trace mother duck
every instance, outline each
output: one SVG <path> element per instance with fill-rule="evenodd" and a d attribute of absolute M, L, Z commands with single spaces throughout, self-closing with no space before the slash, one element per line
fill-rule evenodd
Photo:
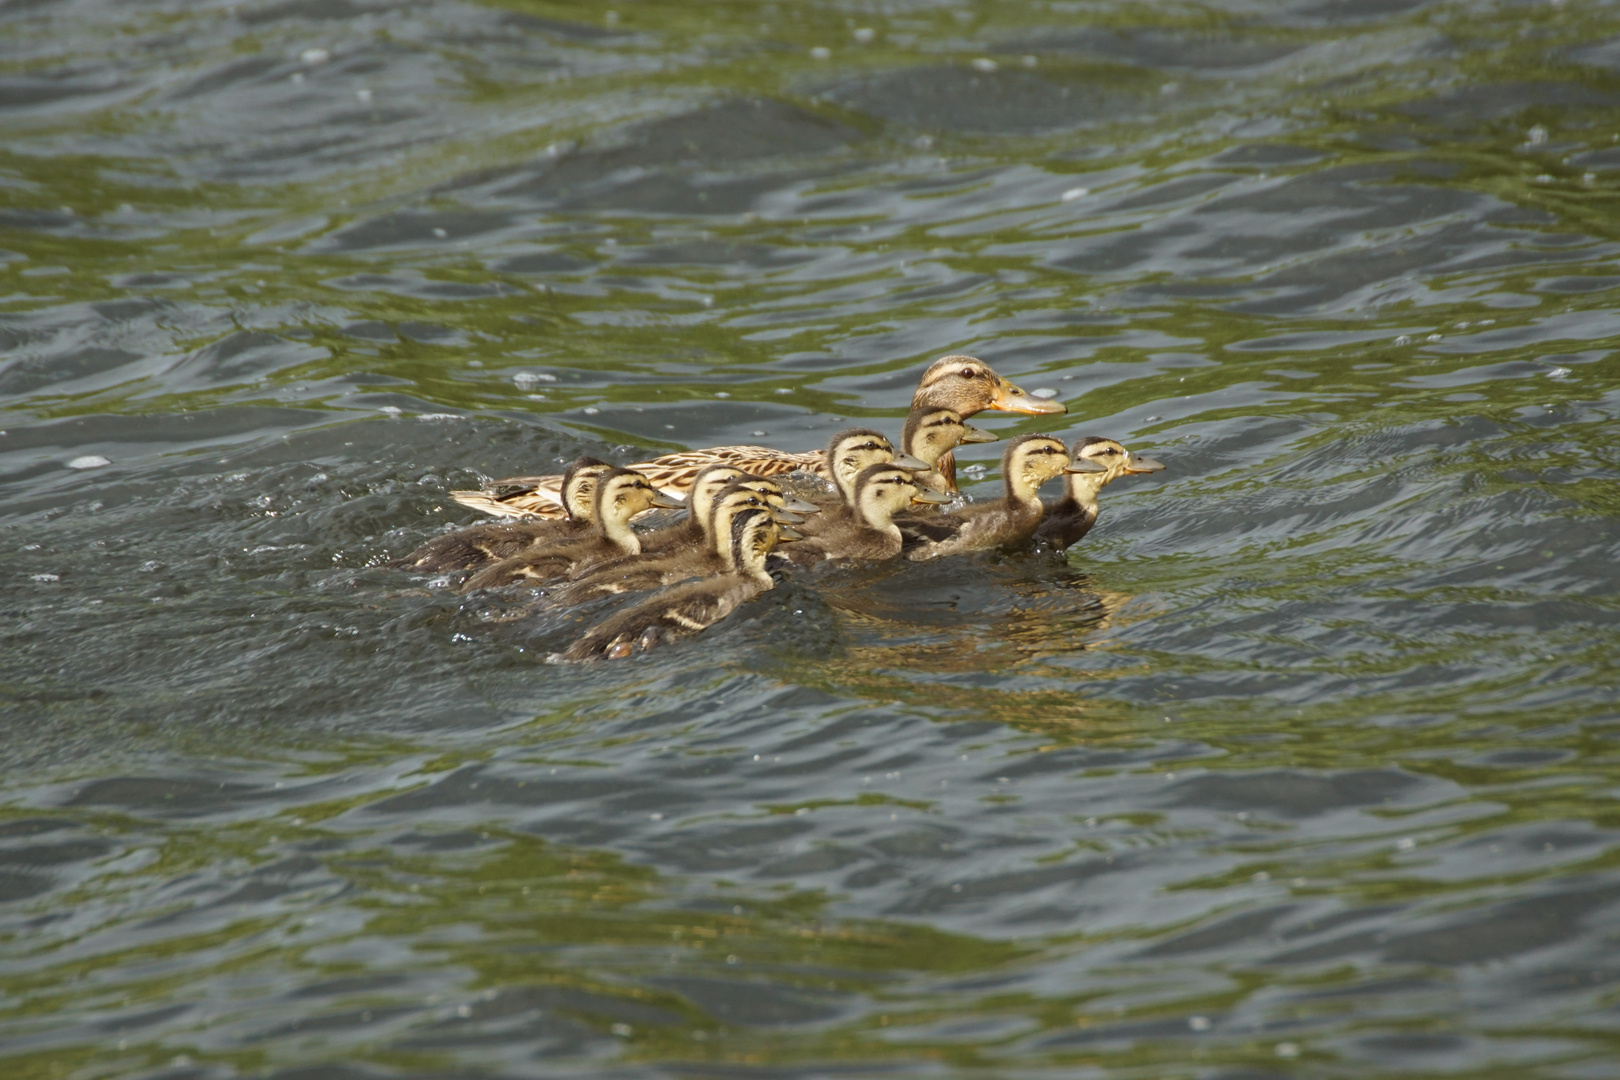
<path fill-rule="evenodd" d="M 1067 412 L 1065 404 L 1032 396 L 1002 377 L 979 358 L 955 353 L 936 360 L 924 372 L 912 399 L 911 412 L 948 408 L 963 418 L 988 410 L 1038 415 Z M 663 494 L 683 498 L 698 472 L 711 465 L 728 464 L 760 477 L 801 470 L 825 476 L 825 461 L 821 450 L 793 453 L 760 446 L 734 445 L 673 453 L 627 466 L 650 480 Z M 561 501 L 561 474 L 510 478 L 491 482 L 486 490 L 450 492 L 456 502 L 496 516 L 553 518 L 565 515 Z M 936 466 L 954 491 L 955 460 L 949 453 Z"/>

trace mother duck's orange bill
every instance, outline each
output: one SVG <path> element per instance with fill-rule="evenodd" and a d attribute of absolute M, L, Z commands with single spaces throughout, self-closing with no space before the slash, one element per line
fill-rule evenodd
<path fill-rule="evenodd" d="M 1040 398 L 1027 393 L 1003 378 L 999 380 L 999 384 L 989 406 L 993 410 L 1014 412 L 1034 415 L 1064 413 L 1068 411 L 1066 405 L 1055 399 Z"/>

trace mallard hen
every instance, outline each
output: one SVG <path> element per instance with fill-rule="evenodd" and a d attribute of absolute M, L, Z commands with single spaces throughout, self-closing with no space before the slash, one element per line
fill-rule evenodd
<path fill-rule="evenodd" d="M 1067 409 L 1061 402 L 1034 397 L 1019 389 L 976 357 L 952 354 L 935 361 L 923 374 L 912 399 L 912 409 L 948 408 L 964 418 L 986 410 L 1038 414 L 1063 413 Z M 826 476 L 821 452 L 792 453 L 761 446 L 735 445 L 673 453 L 629 466 L 647 476 L 662 492 L 683 497 L 696 475 L 711 464 L 729 464 L 757 476 L 774 476 L 802 469 Z M 484 512 L 505 517 L 557 517 L 563 513 L 560 500 L 560 475 L 509 478 L 493 482 L 483 491 L 451 491 L 455 501 Z M 936 465 L 947 484 L 954 491 L 954 458 L 947 453 Z"/>

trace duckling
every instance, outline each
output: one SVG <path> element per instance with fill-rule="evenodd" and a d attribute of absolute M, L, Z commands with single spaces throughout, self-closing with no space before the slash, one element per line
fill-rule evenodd
<path fill-rule="evenodd" d="M 950 408 L 914 408 L 908 416 L 902 433 L 901 442 L 903 449 L 928 467 L 928 472 L 919 472 L 919 480 L 933 490 L 954 494 L 954 484 L 941 473 L 937 467 L 942 458 L 960 444 L 996 441 L 999 437 L 992 433 L 965 423 L 960 415 Z"/>
<path fill-rule="evenodd" d="M 866 468 L 876 464 L 892 464 L 900 468 L 920 471 L 929 469 L 931 464 L 904 452 L 897 454 L 889 439 L 873 429 L 858 428 L 845 430 L 834 435 L 823 452 L 823 471 L 832 484 L 838 499 L 837 505 L 850 506 L 854 501 L 854 478 Z"/>
<path fill-rule="evenodd" d="M 802 523 L 802 515 L 819 513 L 817 505 L 789 494 L 777 480 L 740 473 L 731 466 L 711 466 L 695 481 L 688 499 L 688 521 L 640 535 L 642 550 L 637 554 L 625 554 L 591 565 L 585 572 L 595 572 L 642 561 L 646 556 L 675 555 L 688 550 L 709 550 L 714 544 L 711 527 L 714 499 L 730 485 L 753 491 L 772 509 L 780 523 L 790 525 Z"/>
<path fill-rule="evenodd" d="M 706 545 L 669 552 L 659 557 L 621 559 L 594 567 L 549 591 L 546 599 L 556 606 L 569 606 L 611 595 L 647 590 L 697 577 L 705 577 L 725 573 L 732 565 L 732 525 L 738 514 L 753 510 L 766 510 L 781 526 L 780 539 L 798 539 L 800 534 L 788 527 L 783 518 L 797 516 L 778 511 L 765 496 L 755 490 L 745 480 L 732 483 L 713 500 L 708 533 L 710 540 Z"/>
<path fill-rule="evenodd" d="M 592 505 L 598 478 L 613 467 L 593 457 L 582 456 L 570 464 L 562 477 L 562 497 L 566 518 L 523 522 L 484 523 L 436 537 L 406 556 L 389 564 L 394 568 L 436 572 L 472 569 L 516 555 L 534 544 L 583 538 L 590 532 L 594 518 Z"/>
<path fill-rule="evenodd" d="M 1071 546 L 1085 536 L 1097 519 L 1100 510 L 1098 500 L 1100 490 L 1119 476 L 1154 473 L 1166 468 L 1161 462 L 1135 454 L 1114 440 L 1088 436 L 1073 445 L 1073 457 L 1076 462 L 1090 461 L 1104 468 L 1102 472 L 1070 472 L 1065 479 L 1065 495 L 1048 505 L 1035 535 L 1061 549 Z"/>
<path fill-rule="evenodd" d="M 641 555 L 646 556 L 662 554 L 695 546 L 707 547 L 710 543 L 708 531 L 715 497 L 730 484 L 750 475 L 732 465 L 716 464 L 705 469 L 695 477 L 686 498 L 687 514 L 685 519 L 668 526 L 640 533 Z"/>
<path fill-rule="evenodd" d="M 736 514 L 730 526 L 731 567 L 723 574 L 703 580 L 675 585 L 595 626 L 565 651 L 552 657 L 554 661 L 580 661 L 601 658 L 621 658 L 681 636 L 700 632 L 726 617 L 742 603 L 774 587 L 774 581 L 764 563 L 778 542 L 781 527 L 766 509 L 748 508 Z"/>
<path fill-rule="evenodd" d="M 1087 460 L 1073 465 L 1066 446 L 1058 439 L 1044 435 L 1027 435 L 1010 442 L 1003 455 L 1004 498 L 985 504 L 971 505 L 953 513 L 928 516 L 910 515 L 900 524 L 905 532 L 905 557 L 917 561 L 953 554 L 1016 544 L 1029 539 L 1040 524 L 1045 509 L 1037 494 L 1042 483 L 1067 471 L 1103 472 L 1103 467 Z"/>
<path fill-rule="evenodd" d="M 831 480 L 836 498 L 819 500 L 820 513 L 813 520 L 806 522 L 803 531 L 807 536 L 813 536 L 836 525 L 854 521 L 855 478 L 866 468 L 880 464 L 891 464 L 903 469 L 928 471 L 930 464 L 909 454 L 896 455 L 892 443 L 880 433 L 871 429 L 857 428 L 839 432 L 831 438 L 824 452 L 824 472 Z"/>
<path fill-rule="evenodd" d="M 816 515 L 822 510 L 819 505 L 791 494 L 780 481 L 774 478 L 747 475 L 737 480 L 736 485 L 754 492 L 766 500 L 772 509 L 779 523 L 796 525 L 805 520 L 805 515 Z"/>
<path fill-rule="evenodd" d="M 915 472 L 892 464 L 874 464 L 862 470 L 854 481 L 854 511 L 846 518 L 835 522 L 816 535 L 783 548 L 782 557 L 797 566 L 813 566 L 826 561 L 866 560 L 879 561 L 894 558 L 902 552 L 903 538 L 892 517 L 913 502 L 938 503 L 949 501 L 949 496 L 923 487 Z"/>
<path fill-rule="evenodd" d="M 994 372 L 989 365 L 975 357 L 957 354 L 939 358 L 924 371 L 912 400 L 912 409 L 949 408 L 964 419 L 984 410 L 1037 414 L 1064 413 L 1067 409 L 1061 402 L 1033 397 Z M 743 445 L 718 447 L 674 453 L 629 466 L 647 475 L 659 489 L 675 496 L 683 496 L 699 471 L 712 464 L 730 464 L 756 476 L 774 476 L 802 469 L 826 476 L 821 452 L 792 453 L 761 446 Z M 557 517 L 564 513 L 560 504 L 560 476 L 514 477 L 494 483 L 485 491 L 454 491 L 449 494 L 458 502 L 490 514 L 513 517 Z M 937 465 L 950 490 L 955 491 L 954 459 L 948 453 Z"/>
<path fill-rule="evenodd" d="M 684 504 L 659 492 L 642 474 L 628 469 L 610 469 L 598 480 L 593 507 L 595 526 L 592 534 L 585 537 L 534 546 L 518 555 L 487 565 L 462 584 L 462 592 L 502 586 L 520 582 L 542 584 L 581 570 L 599 561 L 625 554 L 637 554 L 640 550 L 640 539 L 630 525 L 631 518 L 652 507 L 678 507 Z"/>

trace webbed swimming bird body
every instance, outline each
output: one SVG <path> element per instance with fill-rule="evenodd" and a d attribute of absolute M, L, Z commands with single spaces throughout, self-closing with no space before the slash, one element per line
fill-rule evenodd
<path fill-rule="evenodd" d="M 954 460 L 954 449 L 961 444 L 997 441 L 997 435 L 968 424 L 952 409 L 942 407 L 914 408 L 908 416 L 902 432 L 901 444 L 905 452 L 925 464 L 928 469 L 919 472 L 919 480 L 931 490 L 954 494 L 954 463 L 949 478 L 940 471 L 940 464 L 949 456 Z"/>
<path fill-rule="evenodd" d="M 946 408 L 965 418 L 986 410 L 1039 414 L 1066 412 L 1064 404 L 1027 394 L 997 374 L 981 360 L 967 355 L 949 355 L 934 362 L 923 374 L 912 399 L 912 410 Z M 821 452 L 792 453 L 761 446 L 737 445 L 678 452 L 630 465 L 668 495 L 683 497 L 698 473 L 712 464 L 728 464 L 754 475 L 767 477 L 803 470 L 827 477 Z M 487 513 L 511 517 L 556 517 L 561 515 L 561 476 L 513 477 L 492 483 L 487 490 L 450 492 L 458 502 Z M 954 458 L 947 452 L 936 465 L 949 490 L 954 490 Z"/>
<path fill-rule="evenodd" d="M 594 515 L 593 504 L 597 479 L 613 467 L 592 457 L 581 457 L 573 462 L 563 474 L 561 488 L 565 517 L 554 519 L 481 523 L 433 538 L 408 555 L 392 563 L 392 567 L 425 572 L 439 572 L 474 569 L 516 555 L 537 544 L 582 539 L 591 533 Z"/>
<path fill-rule="evenodd" d="M 707 629 L 750 599 L 774 587 L 774 581 L 764 564 L 779 539 L 780 527 L 767 510 L 748 507 L 731 521 L 731 565 L 725 573 L 705 579 L 672 586 L 627 610 L 616 614 L 594 627 L 555 659 L 569 661 L 624 657 L 644 649 Z"/>
<path fill-rule="evenodd" d="M 802 567 L 833 561 L 880 561 L 895 558 L 903 549 L 903 536 L 893 520 L 894 515 L 916 501 L 927 503 L 946 501 L 949 497 L 922 486 L 914 471 L 888 463 L 871 465 L 861 471 L 854 480 L 852 511 L 817 534 L 783 549 L 780 555 L 788 561 Z"/>
<path fill-rule="evenodd" d="M 611 469 L 599 478 L 594 503 L 594 531 L 586 537 L 534 546 L 520 554 L 486 566 L 463 584 L 463 591 L 497 587 L 524 582 L 538 585 L 562 578 L 606 559 L 640 552 L 640 540 L 629 521 L 636 515 L 654 507 L 683 505 L 658 491 L 647 479 L 631 469 Z"/>
<path fill-rule="evenodd" d="M 755 509 L 767 511 L 781 526 L 784 515 L 758 487 L 765 485 L 776 487 L 773 481 L 749 477 L 734 482 L 710 501 L 707 543 L 652 557 L 622 559 L 597 566 L 548 591 L 547 600 L 556 606 L 569 606 L 609 596 L 652 589 L 691 579 L 723 574 L 733 567 L 732 525 L 738 514 Z M 781 537 L 796 539 L 800 534 L 784 529 Z"/>
<path fill-rule="evenodd" d="M 1101 471 L 1101 467 L 1088 462 L 1073 466 L 1066 446 L 1058 439 L 1044 435 L 1026 435 L 1009 443 L 1003 455 L 1004 497 L 991 502 L 971 505 L 949 514 L 909 516 L 899 524 L 905 534 L 905 558 L 915 561 L 1021 543 L 1031 538 L 1041 521 L 1045 510 L 1037 492 L 1041 484 L 1075 467 L 1088 472 Z"/>
<path fill-rule="evenodd" d="M 1139 456 L 1112 439 L 1089 437 L 1074 443 L 1072 455 L 1075 461 L 1090 461 L 1103 468 L 1101 472 L 1070 472 L 1065 478 L 1065 492 L 1061 498 L 1046 505 L 1044 516 L 1036 532 L 1037 537 L 1061 548 L 1072 546 L 1085 536 L 1095 523 L 1100 511 L 1098 497 L 1102 488 L 1121 476 L 1153 473 L 1166 467 L 1156 460 Z"/>
<path fill-rule="evenodd" d="M 906 454 L 897 455 L 889 439 L 874 429 L 857 428 L 838 432 L 832 437 L 823 453 L 823 473 L 829 478 L 833 490 L 830 497 L 815 499 L 822 511 L 803 529 L 807 536 L 814 536 L 829 528 L 851 519 L 855 497 L 855 479 L 866 468 L 880 464 L 891 464 L 908 470 L 925 470 L 930 467 L 928 463 Z"/>

